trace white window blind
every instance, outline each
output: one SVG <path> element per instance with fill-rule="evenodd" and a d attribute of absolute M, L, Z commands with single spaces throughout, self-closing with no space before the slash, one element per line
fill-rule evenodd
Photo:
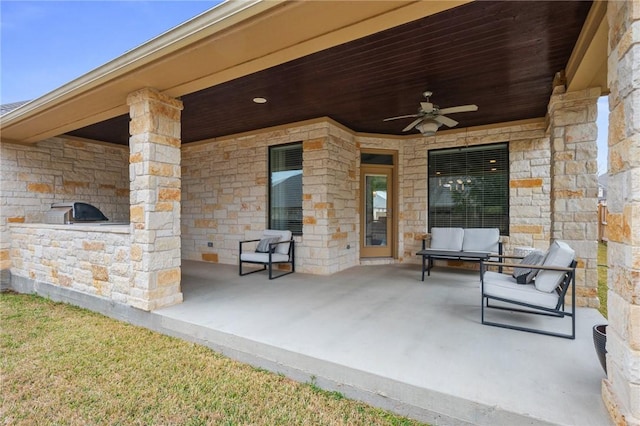
<path fill-rule="evenodd" d="M 288 230 L 297 235 L 302 234 L 302 143 L 293 144 L 271 147 L 269 151 L 269 167 L 270 171 L 269 180 L 269 229 Z"/>
<path fill-rule="evenodd" d="M 499 228 L 502 235 L 508 235 L 509 229 L 509 156 L 507 143 L 428 151 L 429 208 L 428 215 L 429 229 L 434 227 Z"/>

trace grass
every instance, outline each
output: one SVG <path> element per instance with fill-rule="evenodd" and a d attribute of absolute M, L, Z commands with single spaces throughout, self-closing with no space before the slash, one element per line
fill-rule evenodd
<path fill-rule="evenodd" d="M 608 270 L 607 255 L 607 247 L 606 243 L 598 243 L 598 254 L 597 258 L 598 268 L 598 294 L 600 302 L 600 306 L 599 310 L 606 319 L 608 317 L 607 304 L 607 274 Z"/>
<path fill-rule="evenodd" d="M 0 423 L 16 425 L 54 424 L 60 425 L 417 425 L 421 423 L 345 398 L 341 393 L 321 390 L 313 380 L 305 384 L 231 360 L 207 348 L 114 320 L 86 310 L 34 296 L 3 293 L 0 297 L 0 364 L 1 370 Z"/>

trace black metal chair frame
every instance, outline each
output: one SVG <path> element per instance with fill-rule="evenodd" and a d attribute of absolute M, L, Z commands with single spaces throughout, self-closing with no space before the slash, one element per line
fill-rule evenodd
<path fill-rule="evenodd" d="M 284 276 L 295 272 L 295 250 L 294 246 L 295 242 L 293 239 L 285 241 L 281 241 L 269 244 L 269 249 L 268 253 L 263 253 L 268 256 L 268 262 L 258 261 L 252 261 L 242 260 L 243 244 L 250 243 L 259 242 L 261 239 L 253 239 L 251 240 L 244 240 L 239 242 L 239 254 L 238 258 L 239 262 L 239 275 L 243 276 L 258 272 L 261 272 L 268 269 L 270 280 Z M 272 258 L 273 252 L 278 244 L 284 244 L 289 242 L 288 260 L 284 261 L 274 261 Z M 278 264 L 291 264 L 291 270 L 275 276 L 273 274 L 273 266 Z M 263 269 L 258 269 L 243 273 L 242 263 L 257 264 L 262 265 Z"/>
<path fill-rule="evenodd" d="M 575 339 L 575 273 L 576 261 L 574 260 L 569 267 L 553 267 L 537 265 L 527 265 L 487 261 L 481 261 L 481 287 L 482 292 L 481 313 L 481 324 L 545 335 L 570 339 Z M 523 267 L 532 269 L 561 271 L 565 272 L 564 276 L 560 284 L 555 291 L 558 296 L 558 304 L 553 308 L 549 308 L 537 305 L 509 299 L 488 295 L 484 293 L 484 274 L 486 266 L 511 267 Z M 523 313 L 556 317 L 560 318 L 571 317 L 571 333 L 558 333 L 549 331 L 503 323 L 494 322 L 485 320 L 485 307 L 488 308 Z M 501 302 L 523 307 L 525 309 L 513 308 L 502 306 L 490 305 L 490 300 Z M 571 306 L 570 310 L 565 310 L 565 297 L 570 287 L 571 289 Z"/>

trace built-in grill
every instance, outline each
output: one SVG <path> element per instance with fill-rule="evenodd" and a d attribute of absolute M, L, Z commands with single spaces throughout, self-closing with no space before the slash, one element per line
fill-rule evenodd
<path fill-rule="evenodd" d="M 109 219 L 96 207 L 90 204 L 82 202 L 70 202 L 66 203 L 55 203 L 51 205 L 51 209 L 45 213 L 45 223 L 52 224 L 92 223 L 101 222 L 107 222 Z"/>

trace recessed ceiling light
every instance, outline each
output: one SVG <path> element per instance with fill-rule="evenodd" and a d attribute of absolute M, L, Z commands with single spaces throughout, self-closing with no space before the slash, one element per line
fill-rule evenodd
<path fill-rule="evenodd" d="M 267 102 L 267 99 L 263 97 L 255 97 L 254 99 L 253 97 L 253 102 L 259 104 L 263 104 Z"/>

